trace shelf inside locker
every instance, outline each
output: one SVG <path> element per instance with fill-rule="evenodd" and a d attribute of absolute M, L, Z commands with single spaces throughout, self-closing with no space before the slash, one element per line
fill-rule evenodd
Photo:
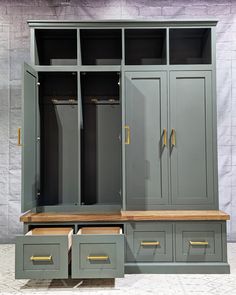
<path fill-rule="evenodd" d="M 77 29 L 35 29 L 35 53 L 36 57 L 35 63 L 38 65 L 52 65 L 56 66 L 63 65 L 77 65 Z"/>
<path fill-rule="evenodd" d="M 82 58 L 82 65 L 120 65 L 122 57 L 122 38 L 121 29 L 81 29 L 80 32 L 81 54 Z"/>
<path fill-rule="evenodd" d="M 166 64 L 166 29 L 125 29 L 125 65 L 162 65 Z"/>
<path fill-rule="evenodd" d="M 211 64 L 211 28 L 177 28 L 175 29 L 170 29 L 169 33 L 169 37 L 170 49 L 169 48 L 170 56 L 170 64 L 176 65 L 187 64 Z"/>
<path fill-rule="evenodd" d="M 61 99 L 56 99 L 52 98 L 51 101 L 54 105 L 77 105 L 78 103 L 79 102 L 75 99 L 63 99 L 65 100 Z"/>

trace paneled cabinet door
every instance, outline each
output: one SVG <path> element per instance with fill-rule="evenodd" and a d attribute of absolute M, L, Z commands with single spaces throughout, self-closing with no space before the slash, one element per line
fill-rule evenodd
<path fill-rule="evenodd" d="M 213 111 L 212 92 L 211 71 L 172 71 L 170 75 L 170 130 L 169 128 L 170 140 L 171 192 L 172 204 L 189 205 L 196 205 L 200 208 L 213 203 L 214 191 L 214 185 L 213 176 L 214 172 L 213 163 L 214 156 L 213 143 Z"/>
<path fill-rule="evenodd" d="M 125 148 L 125 185 L 127 209 L 153 209 L 153 205 L 164 204 L 168 204 L 168 188 L 167 155 L 167 81 L 167 76 L 166 72 L 127 72 L 125 76 L 125 136 L 124 140 Z"/>
<path fill-rule="evenodd" d="M 27 64 L 24 64 L 23 73 L 23 135 L 22 158 L 22 212 L 31 209 L 36 206 L 37 193 L 38 169 L 38 164 L 39 160 L 37 159 L 38 155 L 37 151 L 38 147 L 37 139 L 38 129 L 37 131 L 38 126 L 37 122 L 38 114 L 38 102 L 37 85 L 38 79 L 37 72 Z"/>

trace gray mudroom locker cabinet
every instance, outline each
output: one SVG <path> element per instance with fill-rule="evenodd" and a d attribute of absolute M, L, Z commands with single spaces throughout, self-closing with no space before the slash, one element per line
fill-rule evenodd
<path fill-rule="evenodd" d="M 21 220 L 24 224 L 24 234 L 16 238 L 16 278 L 52 279 L 57 278 L 109 278 L 122 277 L 126 273 L 228 273 L 226 238 L 226 225 L 229 215 L 219 210 L 218 199 L 217 165 L 216 93 L 215 27 L 217 22 L 213 20 L 193 21 L 167 21 L 96 21 L 92 22 L 66 21 L 29 21 L 31 49 L 31 65 L 25 64 L 23 70 L 23 127 L 18 129 L 18 143 L 22 148 L 22 213 Z"/>

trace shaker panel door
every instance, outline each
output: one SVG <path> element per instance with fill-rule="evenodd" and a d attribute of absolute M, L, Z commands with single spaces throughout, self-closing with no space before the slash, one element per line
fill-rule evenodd
<path fill-rule="evenodd" d="M 195 205 L 211 204 L 213 201 L 214 190 L 213 175 L 213 154 L 212 99 L 211 72 L 203 71 L 174 71 L 170 73 L 170 130 L 169 128 L 170 140 L 171 192 L 172 204 Z"/>
<path fill-rule="evenodd" d="M 39 144 L 37 141 L 38 133 L 38 126 L 37 122 L 38 118 L 38 102 L 37 85 L 38 79 L 37 72 L 27 64 L 24 64 L 23 75 L 23 131 L 22 162 L 22 212 L 29 210 L 36 206 L 37 195 L 37 191 L 39 172 L 39 166 L 38 168 L 39 160 L 38 158 Z"/>
<path fill-rule="evenodd" d="M 127 209 L 152 209 L 153 205 L 164 204 L 168 204 L 168 181 L 167 177 L 168 173 L 167 156 L 167 134 L 164 129 L 167 129 L 167 81 L 165 72 L 127 72 L 125 80 L 125 136 L 124 140 L 125 146 L 125 153 L 126 195 Z"/>

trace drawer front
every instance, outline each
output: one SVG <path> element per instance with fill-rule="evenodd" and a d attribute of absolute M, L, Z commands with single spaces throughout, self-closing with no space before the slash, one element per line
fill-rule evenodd
<path fill-rule="evenodd" d="M 173 259 L 172 241 L 173 233 L 172 235 L 173 230 L 172 229 L 173 227 L 171 223 L 131 223 L 126 225 L 127 240 L 126 241 L 126 260 L 129 262 L 135 262 L 133 261 L 141 262 L 172 261 Z"/>
<path fill-rule="evenodd" d="M 222 261 L 222 229 L 220 223 L 176 223 L 176 262 L 212 262 Z"/>
<path fill-rule="evenodd" d="M 15 275 L 17 279 L 43 279 L 64 278 L 68 278 L 68 236 L 19 236 L 16 239 L 16 270 Z"/>
<path fill-rule="evenodd" d="M 72 278 L 107 278 L 124 277 L 124 235 L 73 235 L 72 252 Z"/>

